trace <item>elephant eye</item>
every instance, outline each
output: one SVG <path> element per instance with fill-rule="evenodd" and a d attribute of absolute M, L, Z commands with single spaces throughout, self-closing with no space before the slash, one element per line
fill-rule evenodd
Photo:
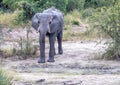
<path fill-rule="evenodd" d="M 38 21 L 38 24 L 40 24 L 40 21 Z"/>
<path fill-rule="evenodd" d="M 48 23 L 51 24 L 51 21 Z"/>

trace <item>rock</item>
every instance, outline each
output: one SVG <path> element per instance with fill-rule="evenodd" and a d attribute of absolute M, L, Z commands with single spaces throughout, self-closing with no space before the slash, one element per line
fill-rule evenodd
<path fill-rule="evenodd" d="M 69 80 L 71 81 L 66 81 L 65 80 L 64 85 L 79 85 L 83 82 L 81 81 L 73 81 Z"/>
<path fill-rule="evenodd" d="M 46 81 L 44 80 L 46 79 L 40 79 L 36 81 L 36 84 L 40 84 Z"/>

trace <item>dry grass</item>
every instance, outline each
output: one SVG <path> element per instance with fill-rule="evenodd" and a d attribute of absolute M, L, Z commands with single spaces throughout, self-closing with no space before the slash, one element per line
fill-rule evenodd
<path fill-rule="evenodd" d="M 71 40 L 72 36 L 72 32 L 69 30 L 65 30 L 67 31 L 64 31 L 63 37 L 63 41 L 66 41 Z"/>
<path fill-rule="evenodd" d="M 68 14 L 64 17 L 64 21 L 66 25 L 81 25 L 82 24 L 81 21 L 81 17 L 80 19 L 81 16 L 79 11 L 75 10 L 74 11 Z"/>
<path fill-rule="evenodd" d="M 1 24 L 6 27 L 14 27 L 14 22 L 16 18 L 18 15 L 18 11 L 16 11 L 12 13 L 4 13 L 2 14 L 1 12 L 0 17 L 0 24 Z"/>

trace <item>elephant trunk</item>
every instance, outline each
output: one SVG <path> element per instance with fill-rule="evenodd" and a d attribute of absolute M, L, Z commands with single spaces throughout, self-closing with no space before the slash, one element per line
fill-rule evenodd
<path fill-rule="evenodd" d="M 37 32 L 38 30 L 38 32 L 43 34 L 50 33 L 51 33 L 50 26 L 45 24 L 41 24 L 38 28 Z"/>
<path fill-rule="evenodd" d="M 40 53 L 41 57 L 43 57 L 44 59 L 45 55 L 45 36 L 47 35 L 40 33 L 39 39 L 40 49 Z"/>

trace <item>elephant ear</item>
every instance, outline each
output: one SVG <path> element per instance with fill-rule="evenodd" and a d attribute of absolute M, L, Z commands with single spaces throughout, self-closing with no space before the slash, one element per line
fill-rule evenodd
<path fill-rule="evenodd" d="M 53 14 L 48 16 L 49 21 L 54 22 L 54 21 L 57 17 L 57 15 Z"/>
<path fill-rule="evenodd" d="M 49 21 L 50 27 L 50 32 L 53 33 L 57 30 L 57 25 L 58 27 L 57 23 L 58 25 L 58 19 L 57 15 L 53 14 L 50 16 L 49 15 L 49 19 L 50 23 Z M 55 30 L 55 28 L 56 28 L 56 29 Z"/>
<path fill-rule="evenodd" d="M 38 25 L 39 27 L 38 21 L 40 17 L 41 13 L 37 13 L 33 16 L 32 21 L 32 26 L 37 32 L 38 29 Z"/>
<path fill-rule="evenodd" d="M 36 13 L 36 17 L 39 21 L 41 14 L 41 13 Z"/>

